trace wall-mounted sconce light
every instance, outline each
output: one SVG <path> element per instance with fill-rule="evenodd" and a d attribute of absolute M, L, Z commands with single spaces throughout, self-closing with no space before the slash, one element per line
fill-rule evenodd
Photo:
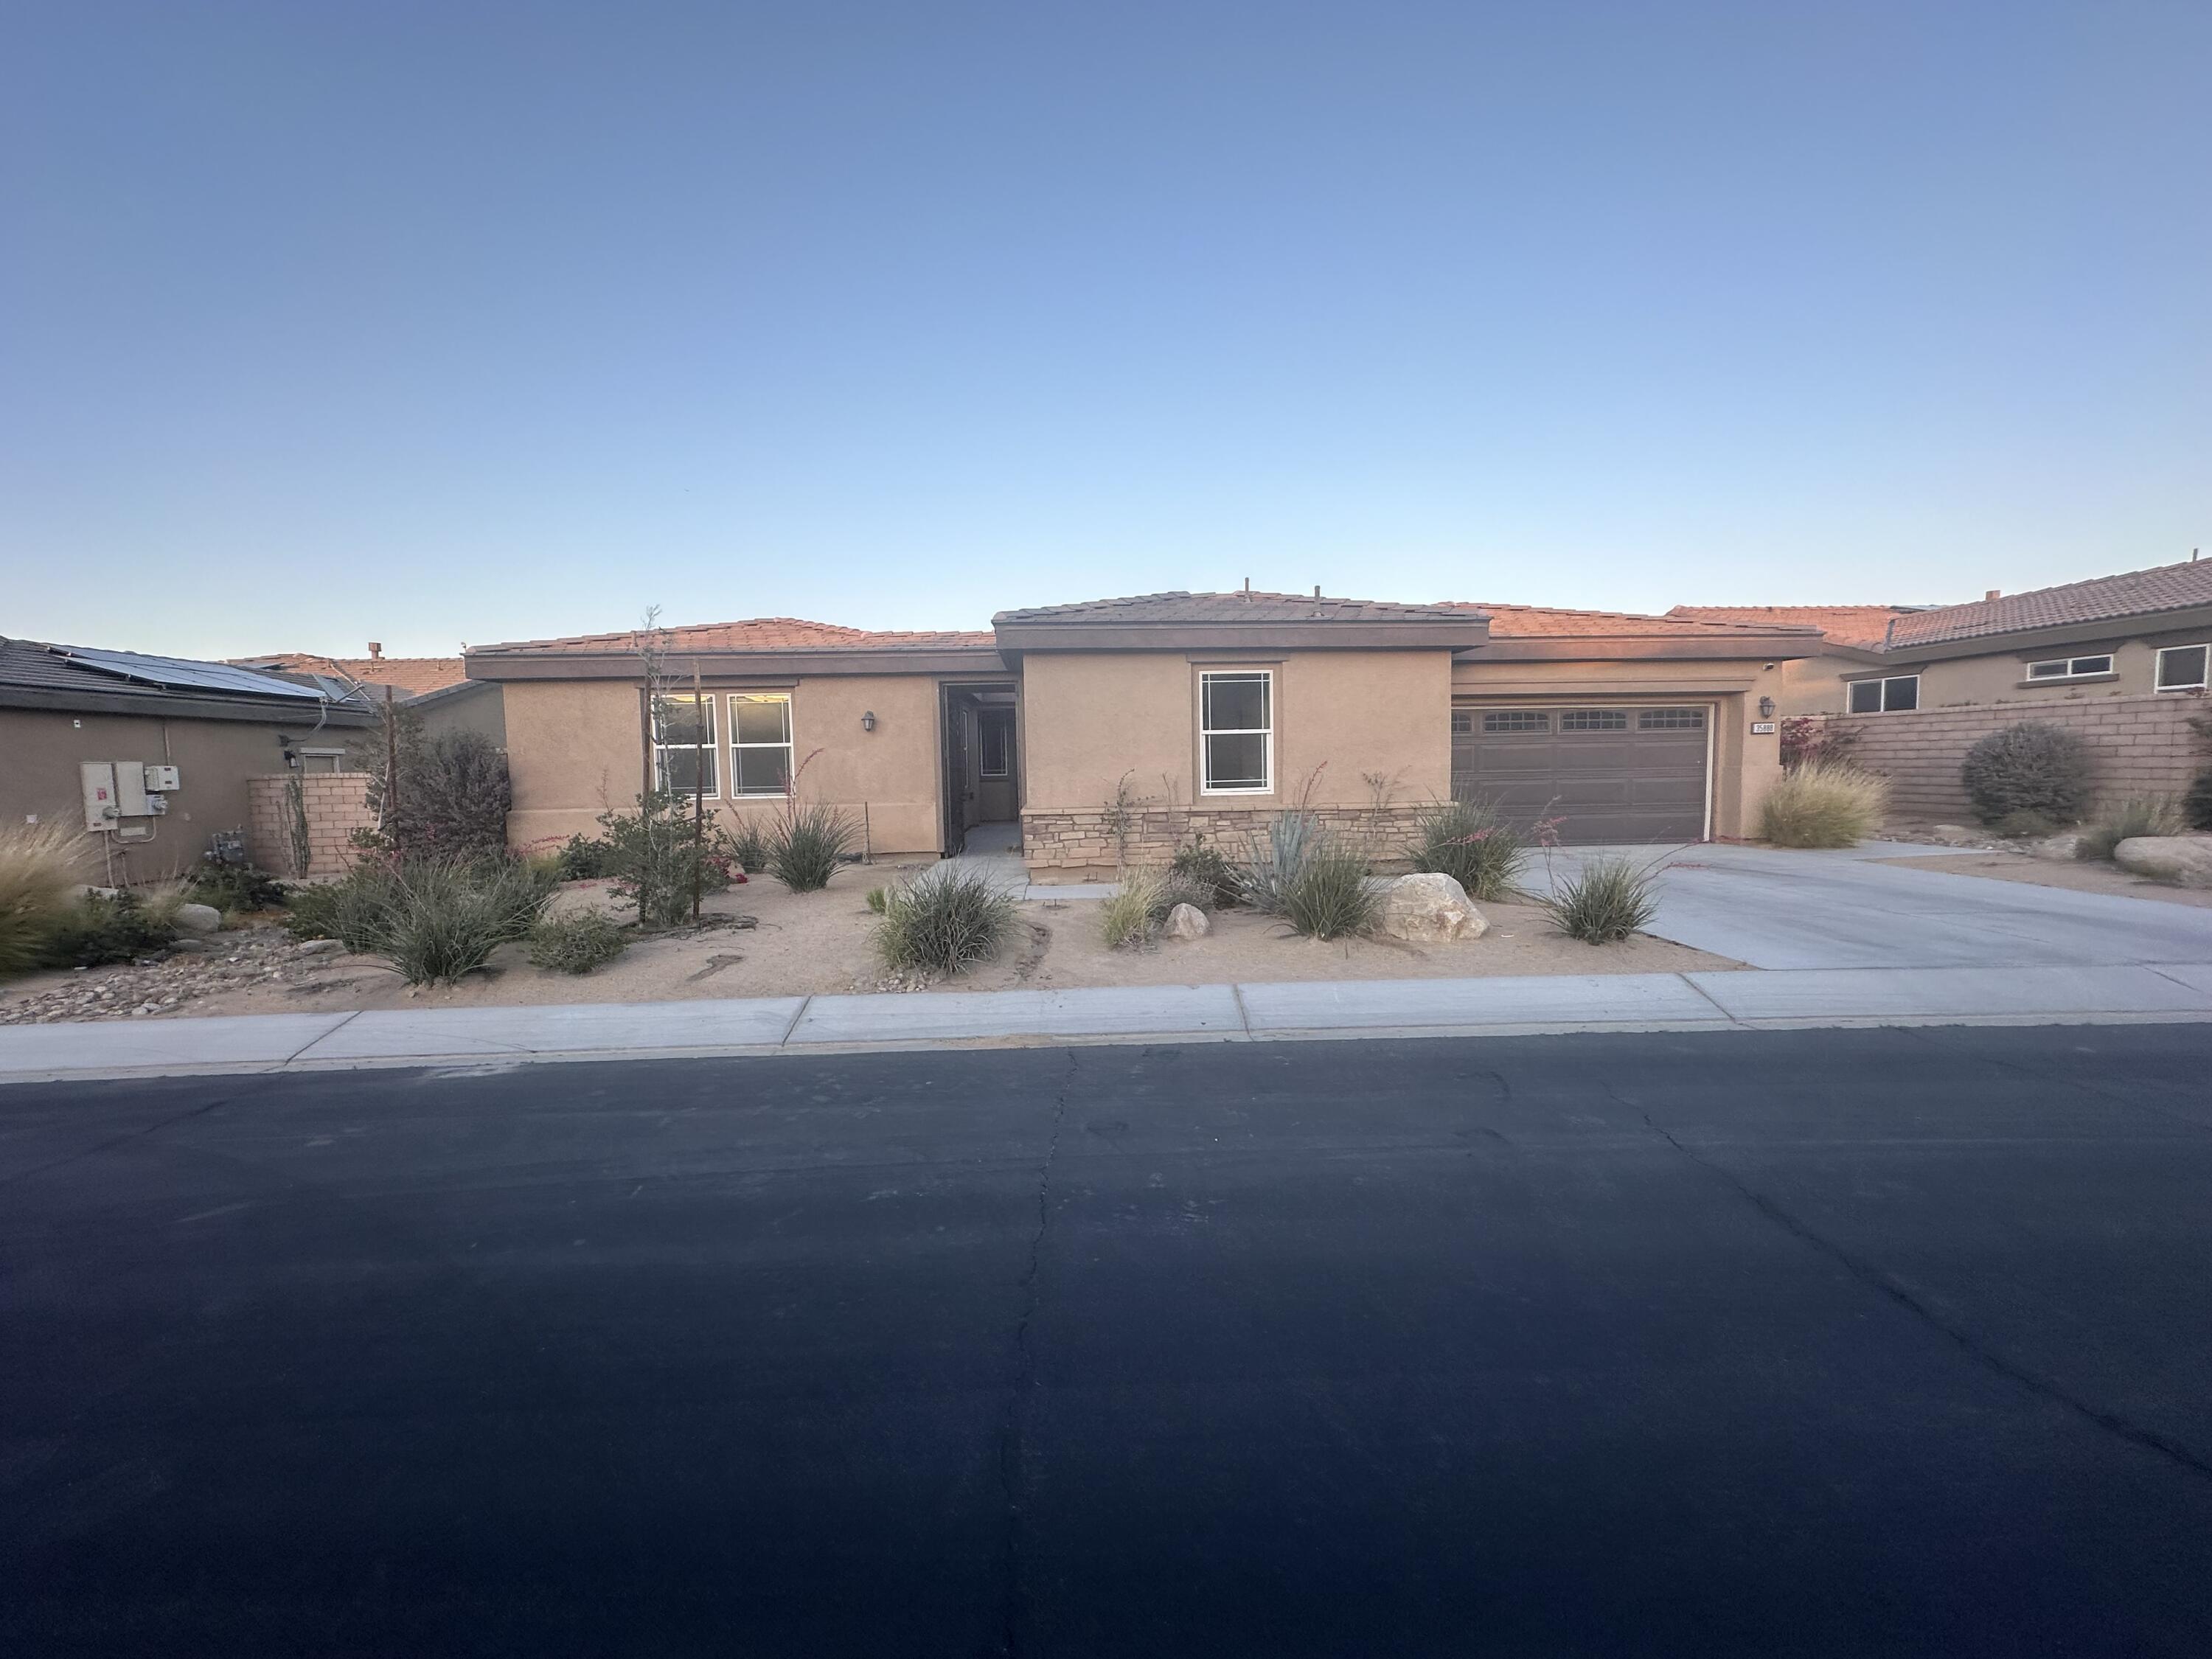
<path fill-rule="evenodd" d="M 861 724 L 864 731 L 872 732 L 877 725 L 877 718 L 872 710 L 865 711 L 861 718 Z"/>
<path fill-rule="evenodd" d="M 1776 705 L 1774 699 L 1770 696 L 1761 696 L 1757 703 L 1760 718 L 1770 718 L 1775 714 Z"/>

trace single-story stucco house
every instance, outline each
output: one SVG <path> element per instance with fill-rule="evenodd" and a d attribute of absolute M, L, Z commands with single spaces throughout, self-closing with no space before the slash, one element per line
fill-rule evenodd
<path fill-rule="evenodd" d="M 1193 836 L 1237 848 L 1271 813 L 1294 804 L 1396 839 L 1424 805 L 1460 790 L 1493 799 L 1523 823 L 1549 814 L 1568 843 L 1686 842 L 1744 834 L 1779 763 L 1774 716 L 1784 663 L 1821 647 L 1812 629 L 1455 602 L 1419 605 L 1245 591 L 1170 593 L 1001 611 L 988 632 L 879 633 L 782 617 L 478 647 L 465 655 L 469 675 L 503 687 L 518 846 L 594 833 L 601 811 L 628 806 L 649 779 L 704 796 L 724 822 L 778 811 L 789 792 L 848 809 L 873 855 L 951 854 L 976 839 L 1018 848 L 1035 872 L 1070 874 L 1166 854 Z M 667 695 L 658 719 L 646 693 L 642 646 L 659 649 Z"/>
<path fill-rule="evenodd" d="M 1680 618 L 1814 627 L 1822 633 L 1824 649 L 1790 665 L 1780 698 L 1784 714 L 1869 714 L 2204 692 L 2212 678 L 2212 561 L 2194 560 L 2018 593 L 1990 592 L 1979 601 L 1939 606 L 1678 606 L 1668 614 Z"/>

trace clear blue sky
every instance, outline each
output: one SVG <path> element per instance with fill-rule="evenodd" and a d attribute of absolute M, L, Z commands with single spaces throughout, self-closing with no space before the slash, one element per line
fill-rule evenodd
<path fill-rule="evenodd" d="M 656 601 L 672 622 L 785 613 L 871 626 L 981 626 L 994 608 L 1171 587 L 1260 586 L 1650 610 L 1673 603 L 1956 599 L 2187 557 L 2212 532 L 2212 3 L 1236 3 L 367 4 L 12 0 L 0 27 L 0 633 L 190 654 L 290 647 L 445 653 L 459 643 L 622 628 Z"/>

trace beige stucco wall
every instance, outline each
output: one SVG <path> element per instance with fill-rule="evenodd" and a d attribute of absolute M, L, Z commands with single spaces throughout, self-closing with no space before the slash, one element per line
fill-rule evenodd
<path fill-rule="evenodd" d="M 1454 665 L 1451 690 L 1455 699 L 1483 698 L 1548 703 L 1671 700 L 1708 702 L 1714 707 L 1711 786 L 1712 830 L 1719 839 L 1748 837 L 1764 794 L 1781 775 L 1778 732 L 1752 732 L 1753 723 L 1778 725 L 1784 714 L 1785 663 L 1770 668 L 1758 662 L 1661 659 L 1593 662 L 1465 661 Z M 1774 698 L 1777 710 L 1770 718 L 1757 712 L 1760 697 Z"/>
<path fill-rule="evenodd" d="M 702 688 L 710 695 L 785 690 L 793 696 L 793 762 L 804 768 L 798 781 L 801 799 L 845 806 L 866 829 L 870 850 L 882 855 L 939 850 L 937 681 L 927 676 L 805 677 L 774 684 L 707 679 Z M 507 746 L 516 802 L 509 818 L 509 842 L 520 846 L 598 834 L 600 813 L 629 806 L 643 787 L 645 765 L 641 688 L 636 683 L 609 680 L 507 681 L 504 690 Z M 727 823 L 766 818 L 781 808 L 781 797 L 710 799 L 709 807 Z M 718 703 L 719 782 L 729 781 L 727 704 Z M 866 711 L 877 716 L 873 732 L 862 729 Z"/>
<path fill-rule="evenodd" d="M 1023 738 L 1027 771 L 1024 810 L 1030 812 L 1089 811 L 1112 799 L 1125 775 L 1130 793 L 1151 802 L 1267 813 L 1307 797 L 1316 805 L 1365 805 L 1372 797 L 1363 774 L 1382 777 L 1399 801 L 1434 799 L 1449 793 L 1450 658 L 1443 650 L 1311 651 L 1237 656 L 1181 652 L 1031 653 L 1023 663 Z M 1274 787 L 1267 793 L 1201 794 L 1199 771 L 1199 684 L 1202 670 L 1262 669 L 1273 671 Z"/>
<path fill-rule="evenodd" d="M 1836 657 L 1816 658 L 1790 666 L 1784 710 L 1790 714 L 1839 713 L 1845 709 L 1847 681 L 1915 673 L 1921 675 L 1920 707 L 1929 708 L 2008 703 L 2044 703 L 2140 696 L 2154 692 L 2155 653 L 2164 647 L 2204 644 L 2212 640 L 2212 626 L 2199 624 L 2176 629 L 1932 659 L 1899 655 L 1888 665 Z M 2032 662 L 2108 653 L 2116 659 L 2112 678 L 2058 682 L 2027 682 L 2027 669 Z M 1971 644 L 1954 648 L 1966 653 Z"/>
<path fill-rule="evenodd" d="M 0 710 L 0 823 L 21 824 L 28 818 L 83 827 L 78 764 L 84 760 L 173 764 L 179 769 L 180 787 L 168 797 L 167 816 L 152 820 L 152 841 L 114 842 L 116 878 L 133 883 L 161 879 L 191 867 L 204 855 L 214 831 L 246 829 L 249 823 L 248 779 L 286 769 L 280 733 L 289 732 L 298 743 L 321 747 L 341 747 L 356 734 L 354 728 L 329 728 L 311 734 L 307 727 L 249 722 L 24 710 Z M 105 878 L 100 836 L 86 833 L 88 878 Z"/>

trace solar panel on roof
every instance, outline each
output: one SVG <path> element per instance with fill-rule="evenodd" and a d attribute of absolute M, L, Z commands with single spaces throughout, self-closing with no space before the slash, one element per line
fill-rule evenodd
<path fill-rule="evenodd" d="M 268 696 L 282 696 L 324 701 L 319 690 L 267 675 L 222 664 L 87 648 L 58 647 L 60 654 L 83 665 L 129 678 L 167 688 L 188 688 Z"/>

